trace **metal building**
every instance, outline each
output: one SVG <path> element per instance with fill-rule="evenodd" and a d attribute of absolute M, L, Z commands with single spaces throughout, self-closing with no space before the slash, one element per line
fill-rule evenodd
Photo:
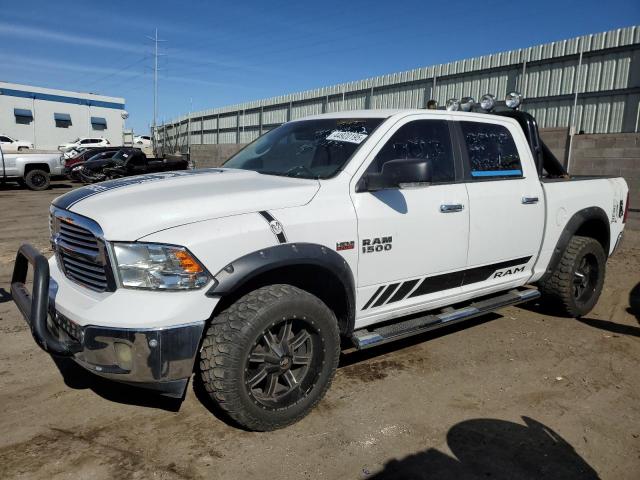
<path fill-rule="evenodd" d="M 33 143 L 36 149 L 56 149 L 59 144 L 70 142 L 79 137 L 107 138 L 113 145 L 121 145 L 125 116 L 125 99 L 92 94 L 58 90 L 18 84 L 0 82 L 0 135 L 4 135 L 17 139 Z"/>
<path fill-rule="evenodd" d="M 541 128 L 575 127 L 575 132 L 594 133 L 638 132 L 640 117 L 640 25 L 540 45 L 406 71 L 288 95 L 202 111 L 179 117 L 158 127 L 158 143 L 166 149 L 185 151 L 193 144 L 246 143 L 281 123 L 308 115 L 345 110 L 379 108 L 424 108 L 430 99 L 435 99 L 441 107 L 451 97 L 473 96 L 477 101 L 484 93 L 492 93 L 501 99 L 510 91 L 517 90 L 525 95 L 523 109 L 535 115 Z"/>

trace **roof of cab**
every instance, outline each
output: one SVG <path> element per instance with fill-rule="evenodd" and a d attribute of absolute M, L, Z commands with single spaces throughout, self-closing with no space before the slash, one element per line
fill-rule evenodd
<path fill-rule="evenodd" d="M 307 117 L 298 118 L 291 121 L 311 120 L 327 118 L 390 118 L 394 116 L 400 118 L 409 115 L 423 114 L 427 113 L 430 115 L 452 115 L 468 117 L 471 119 L 487 119 L 487 115 L 501 122 L 507 122 L 516 125 L 519 123 L 509 117 L 497 116 L 482 112 L 464 112 L 460 110 L 455 111 L 441 110 L 431 110 L 424 108 L 403 108 L 405 109 L 355 110 L 350 110 L 339 112 L 322 113 L 317 115 L 311 115 Z"/>

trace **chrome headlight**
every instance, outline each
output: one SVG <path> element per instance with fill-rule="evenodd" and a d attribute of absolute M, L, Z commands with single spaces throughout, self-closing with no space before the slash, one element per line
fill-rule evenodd
<path fill-rule="evenodd" d="M 119 281 L 122 287 L 156 290 L 187 290 L 201 288 L 209 282 L 210 278 L 209 274 L 196 258 L 184 247 L 170 245 L 147 243 L 123 243 L 117 242 L 112 244 Z"/>

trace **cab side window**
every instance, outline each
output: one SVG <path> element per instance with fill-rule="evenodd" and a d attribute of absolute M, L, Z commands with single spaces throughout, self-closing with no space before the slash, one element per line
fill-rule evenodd
<path fill-rule="evenodd" d="M 476 179 L 481 179 L 507 177 L 522 177 L 522 168 L 517 148 L 511 134 L 507 128 L 501 125 L 473 122 L 461 121 L 460 125 L 462 129 L 470 165 L 471 178 Z"/>
<path fill-rule="evenodd" d="M 406 124 L 398 129 L 378 153 L 366 172 L 371 173 L 380 173 L 384 164 L 389 161 L 400 159 L 421 159 L 430 160 L 432 168 L 433 183 L 446 183 L 455 181 L 455 169 L 448 123 L 442 120 L 417 120 Z"/>

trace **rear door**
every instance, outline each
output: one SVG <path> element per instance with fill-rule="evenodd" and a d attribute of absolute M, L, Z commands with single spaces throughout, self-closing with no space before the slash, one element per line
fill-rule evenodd
<path fill-rule="evenodd" d="M 358 275 L 358 318 L 368 317 L 370 323 L 389 313 L 397 314 L 402 309 L 418 309 L 429 303 L 461 292 L 459 272 L 466 265 L 469 219 L 467 192 L 450 135 L 448 116 L 423 114 L 405 117 L 392 127 L 375 147 L 352 181 L 352 197 L 358 221 L 359 252 Z M 379 173 L 385 162 L 396 159 L 413 159 L 414 157 L 431 160 L 433 171 L 432 184 L 370 192 L 356 192 L 355 184 L 367 172 Z"/>
<path fill-rule="evenodd" d="M 498 117 L 474 118 L 458 116 L 455 125 L 462 147 L 463 164 L 469 198 L 470 216 L 468 263 L 463 282 L 463 291 L 473 291 L 524 283 L 530 276 L 541 245 L 545 222 L 543 192 L 528 144 L 519 126 Z"/>

